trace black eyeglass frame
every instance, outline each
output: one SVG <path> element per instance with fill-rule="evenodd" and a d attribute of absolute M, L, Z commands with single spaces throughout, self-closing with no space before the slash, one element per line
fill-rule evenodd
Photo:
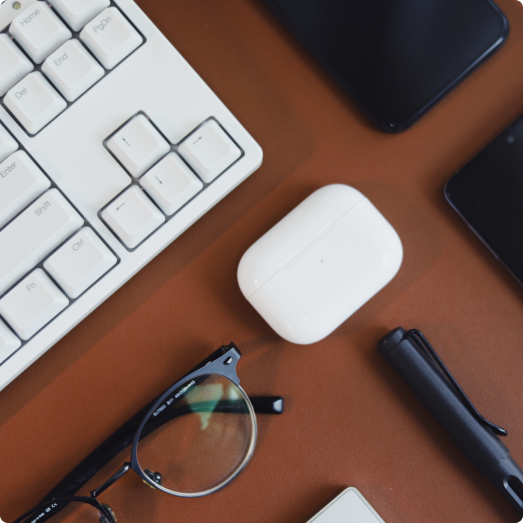
<path fill-rule="evenodd" d="M 233 479 L 241 472 L 252 456 L 255 447 L 257 435 L 257 426 L 255 413 L 251 402 L 244 390 L 240 386 L 240 381 L 236 372 L 236 366 L 241 355 L 236 347 L 231 347 L 228 351 L 216 360 L 197 370 L 187 375 L 176 383 L 165 393 L 160 398 L 154 406 L 150 409 L 138 428 L 131 452 L 131 467 L 143 480 L 148 482 L 152 486 L 169 494 L 184 497 L 198 497 L 210 494 L 222 488 Z M 183 385 L 187 384 L 196 379 L 206 375 L 217 375 L 222 376 L 230 380 L 241 392 L 250 414 L 252 433 L 247 453 L 243 460 L 234 473 L 219 484 L 203 492 L 191 493 L 180 493 L 172 491 L 154 482 L 141 468 L 139 464 L 137 455 L 138 449 L 139 437 L 145 425 L 153 413 L 164 406 L 174 393 Z"/>
<path fill-rule="evenodd" d="M 108 523 L 115 522 L 114 517 L 104 505 L 97 500 L 98 496 L 132 468 L 141 479 L 152 487 L 168 494 L 183 497 L 198 497 L 210 494 L 222 488 L 233 480 L 245 467 L 252 456 L 256 442 L 257 428 L 255 412 L 278 414 L 283 413 L 283 398 L 277 396 L 271 397 L 250 398 L 241 387 L 239 378 L 236 372 L 236 366 L 241 356 L 239 349 L 232 343 L 219 348 L 152 402 L 142 409 L 93 452 L 69 474 L 35 507 L 16 519 L 13 523 L 22 523 L 32 516 L 47 510 L 54 502 L 64 506 L 73 502 L 86 503 L 96 508 L 107 519 Z M 138 461 L 138 444 L 141 438 L 143 429 L 153 413 L 164 405 L 166 401 L 186 383 L 207 375 L 217 375 L 229 379 L 240 391 L 249 410 L 253 431 L 247 454 L 234 472 L 219 484 L 203 492 L 191 493 L 178 493 L 165 488 L 143 471 Z M 131 461 L 126 463 L 114 474 L 91 492 L 91 496 L 60 496 L 65 493 L 74 494 L 109 461 L 130 445 L 125 436 L 137 423 L 137 419 L 140 420 L 132 441 Z M 95 471 L 88 477 L 81 472 L 89 467 Z M 100 461 L 100 457 L 102 462 L 93 467 L 90 463 L 94 460 Z M 252 407 L 255 401 L 258 408 Z M 80 473 L 80 479 L 75 479 Z"/>

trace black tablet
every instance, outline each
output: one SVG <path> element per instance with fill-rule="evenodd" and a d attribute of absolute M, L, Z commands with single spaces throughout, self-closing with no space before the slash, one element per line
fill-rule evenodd
<path fill-rule="evenodd" d="M 374 123 L 386 131 L 397 132 L 409 127 L 471 71 L 502 45 L 508 35 L 508 22 L 497 6 L 491 0 L 263 0 L 337 81 Z"/>
<path fill-rule="evenodd" d="M 468 164 L 450 179 L 445 188 L 446 198 L 493 253 L 512 273 L 523 284 L 523 117 L 505 131 Z"/>

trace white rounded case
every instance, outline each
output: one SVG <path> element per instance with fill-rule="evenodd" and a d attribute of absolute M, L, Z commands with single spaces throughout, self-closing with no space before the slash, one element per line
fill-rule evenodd
<path fill-rule="evenodd" d="M 340 183 L 323 187 L 314 192 L 249 248 L 242 257 L 238 269 L 238 280 L 241 291 L 254 308 L 282 338 L 297 344 L 309 344 L 321 340 L 334 330 L 388 283 L 399 270 L 403 255 L 402 244 L 395 230 L 365 196 L 355 189 Z"/>

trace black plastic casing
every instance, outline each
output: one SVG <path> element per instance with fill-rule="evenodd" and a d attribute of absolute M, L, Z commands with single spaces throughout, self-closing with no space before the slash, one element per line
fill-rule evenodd
<path fill-rule="evenodd" d="M 509 31 L 507 19 L 498 7 L 490 0 L 263 0 L 369 118 L 384 131 L 399 132 L 407 129 L 504 43 Z"/>
<path fill-rule="evenodd" d="M 458 396 L 436 363 L 409 337 L 405 337 L 407 331 L 399 327 L 392 331 L 379 342 L 377 348 L 428 410 L 479 471 L 487 477 L 511 505 L 520 517 L 523 516 L 523 472 L 509 455 L 509 451 L 490 428 L 480 423 Z"/>

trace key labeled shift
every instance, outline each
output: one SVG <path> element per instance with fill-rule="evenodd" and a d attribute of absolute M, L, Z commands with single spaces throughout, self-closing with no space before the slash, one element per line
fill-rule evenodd
<path fill-rule="evenodd" d="M 59 192 L 58 190 L 53 188 L 46 192 L 0 231 L 0 296 L 83 225 L 83 219 Z"/>

